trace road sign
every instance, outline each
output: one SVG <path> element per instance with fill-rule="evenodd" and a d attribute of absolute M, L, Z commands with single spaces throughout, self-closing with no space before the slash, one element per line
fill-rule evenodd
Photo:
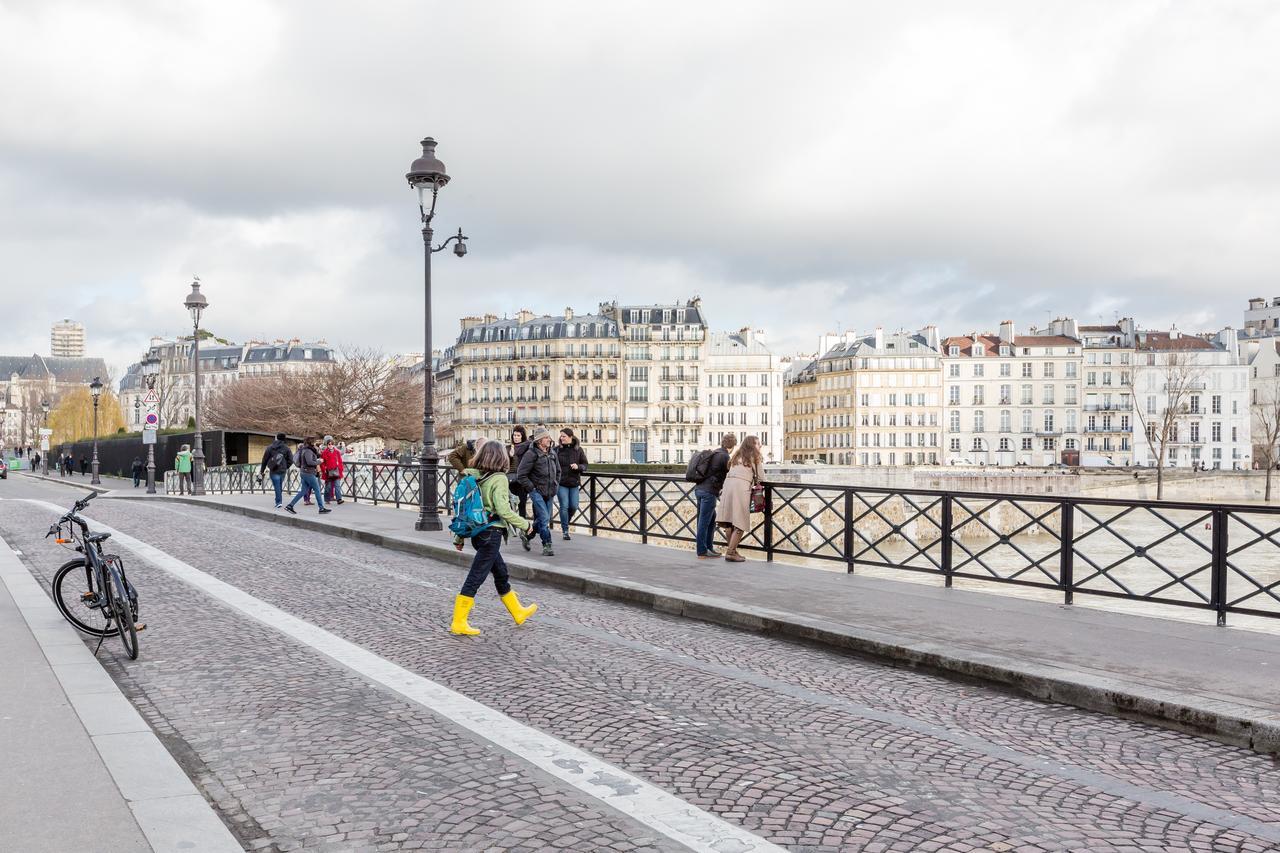
<path fill-rule="evenodd" d="M 39 435 L 47 437 L 53 435 L 53 430 L 50 428 L 39 428 Z"/>
<path fill-rule="evenodd" d="M 148 411 L 144 420 L 144 431 L 153 431 L 158 429 L 158 414 L 154 411 Z"/>
<path fill-rule="evenodd" d="M 47 436 L 41 438 L 40 449 L 47 452 L 49 449 L 49 439 Z"/>
<path fill-rule="evenodd" d="M 147 391 L 142 400 L 144 404 L 149 406 L 158 404 L 159 400 L 158 393 L 153 389 Z"/>
<path fill-rule="evenodd" d="M 144 429 L 142 436 L 142 443 L 145 445 L 149 445 L 156 444 L 156 433 L 154 429 Z"/>

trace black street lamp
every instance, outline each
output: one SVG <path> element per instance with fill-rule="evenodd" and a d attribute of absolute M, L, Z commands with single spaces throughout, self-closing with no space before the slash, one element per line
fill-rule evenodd
<path fill-rule="evenodd" d="M 194 277 L 191 292 L 183 303 L 190 313 L 193 321 L 194 397 L 194 409 L 195 429 L 192 465 L 192 494 L 198 496 L 205 495 L 203 480 L 204 457 L 200 405 L 200 375 L 199 336 L 200 320 L 203 312 L 208 305 L 208 300 L 200 291 L 199 278 Z"/>
<path fill-rule="evenodd" d="M 147 390 L 153 392 L 162 362 L 159 357 L 148 355 L 141 362 L 142 370 Z M 147 444 L 148 457 L 147 462 L 147 494 L 156 494 L 155 479 L 154 436 L 153 441 Z M 146 432 L 146 426 L 144 423 L 144 437 Z"/>
<path fill-rule="evenodd" d="M 453 243 L 455 256 L 462 257 L 467 253 L 462 229 L 438 246 L 432 246 L 433 233 L 432 226 L 438 192 L 450 181 L 444 165 L 435 155 L 436 141 L 429 137 L 422 140 L 423 155 L 413 162 L 406 178 L 410 186 L 418 192 L 424 247 L 425 325 L 423 445 L 420 461 L 419 515 L 414 529 L 421 531 L 437 531 L 443 529 L 438 504 L 437 474 L 439 457 L 435 444 L 433 399 L 431 257 L 434 252 L 441 251 Z"/>
<path fill-rule="evenodd" d="M 90 484 L 95 485 L 100 484 L 99 469 L 98 438 L 98 416 L 99 400 L 104 386 L 99 377 L 95 377 L 89 385 L 93 402 L 93 440 Z"/>
<path fill-rule="evenodd" d="M 42 413 L 42 426 L 47 429 L 48 416 L 50 409 L 50 403 L 48 399 L 42 399 L 41 405 Z M 41 442 L 42 446 L 42 472 L 46 477 L 48 474 L 48 461 L 49 449 L 43 448 L 43 442 Z"/>

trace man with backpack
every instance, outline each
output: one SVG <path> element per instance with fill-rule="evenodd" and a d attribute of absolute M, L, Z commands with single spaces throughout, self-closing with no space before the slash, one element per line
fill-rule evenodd
<path fill-rule="evenodd" d="M 300 473 L 301 487 L 290 503 L 285 505 L 283 509 L 292 514 L 297 514 L 294 508 L 297 502 L 314 494 L 319 514 L 326 514 L 332 511 L 325 506 L 321 487 L 318 477 L 318 472 L 323 463 L 316 446 L 315 437 L 307 437 L 296 458 Z"/>
<path fill-rule="evenodd" d="M 551 433 L 545 427 L 539 427 L 533 432 L 531 449 L 523 454 L 515 479 L 529 494 L 534 510 L 534 526 L 542 540 L 542 556 L 555 556 L 551 544 L 550 522 L 552 502 L 557 492 L 561 475 L 557 454 L 551 449 L 552 439 Z"/>
<path fill-rule="evenodd" d="M 277 433 L 275 440 L 268 446 L 264 452 L 259 472 L 259 481 L 263 478 L 264 473 L 269 471 L 275 494 L 275 509 L 281 509 L 283 504 L 283 484 L 289 468 L 293 463 L 294 456 L 286 441 L 285 433 Z"/>
<path fill-rule="evenodd" d="M 737 443 L 736 435 L 725 433 L 718 448 L 699 451 L 691 458 L 686 471 L 685 480 L 696 484 L 693 493 L 698 506 L 696 551 L 698 559 L 713 559 L 723 556 L 713 548 L 717 505 L 729 468 L 730 455 Z"/>

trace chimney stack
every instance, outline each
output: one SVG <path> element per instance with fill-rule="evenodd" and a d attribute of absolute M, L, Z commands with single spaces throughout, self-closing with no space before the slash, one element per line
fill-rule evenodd
<path fill-rule="evenodd" d="M 567 306 L 564 311 L 564 318 L 566 322 L 572 321 L 574 316 L 573 308 Z"/>
<path fill-rule="evenodd" d="M 1013 321 L 1009 320 L 1004 320 L 999 325 L 999 338 L 1002 343 L 1013 345 L 1015 334 L 1015 329 Z"/>
<path fill-rule="evenodd" d="M 531 310 L 526 308 L 521 310 L 517 313 L 516 318 L 517 322 L 521 324 L 527 323 L 533 319 L 534 315 Z"/>
<path fill-rule="evenodd" d="M 884 349 L 884 334 L 883 327 L 877 326 L 874 333 L 874 346 L 877 351 Z"/>

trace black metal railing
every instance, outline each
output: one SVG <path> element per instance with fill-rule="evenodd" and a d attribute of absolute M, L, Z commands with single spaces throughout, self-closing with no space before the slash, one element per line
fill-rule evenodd
<path fill-rule="evenodd" d="M 766 556 L 840 564 L 849 572 L 872 567 L 934 574 L 950 587 L 956 578 L 1056 590 L 1069 605 L 1077 594 L 1212 610 L 1221 626 L 1229 613 L 1280 618 L 1280 508 L 1252 505 L 1130 500 L 1057 495 L 1030 495 L 774 482 L 765 484 L 766 511 L 757 515 L 741 546 Z M 643 474 L 586 472 L 583 477 L 580 511 L 571 524 L 577 529 L 650 541 L 693 543 L 696 537 L 696 507 L 691 484 L 676 477 Z M 347 500 L 417 507 L 419 470 L 416 464 L 350 463 L 342 481 Z M 251 465 L 208 469 L 204 483 L 208 494 L 271 492 L 270 479 L 259 481 Z M 440 511 L 449 513 L 456 472 L 442 466 L 439 473 Z M 298 489 L 298 471 L 291 468 L 284 487 Z M 176 475 L 169 471 L 165 488 L 176 492 Z"/>

